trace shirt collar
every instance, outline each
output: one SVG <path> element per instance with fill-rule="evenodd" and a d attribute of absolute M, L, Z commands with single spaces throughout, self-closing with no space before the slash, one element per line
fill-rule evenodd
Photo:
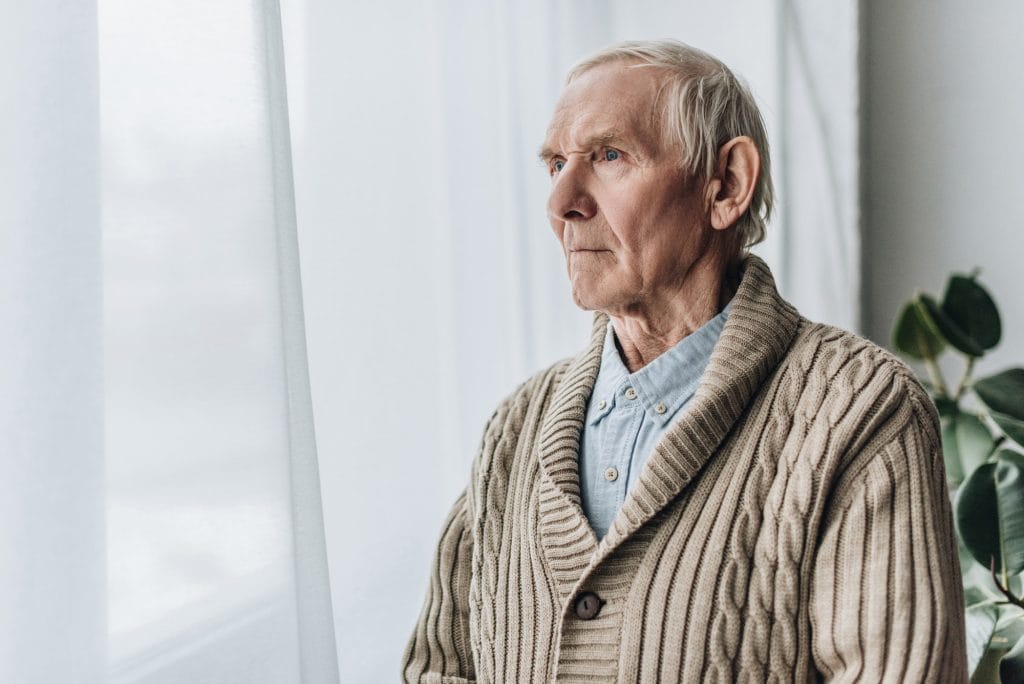
<path fill-rule="evenodd" d="M 600 367 L 591 398 L 587 421 L 590 424 L 596 424 L 615 407 L 617 397 L 621 400 L 621 391 L 625 389 L 629 377 L 629 373 L 620 356 L 616 346 L 612 325 L 608 323 L 602 353 Z"/>
<path fill-rule="evenodd" d="M 678 411 L 694 394 L 709 363 L 713 349 L 724 327 L 732 305 L 731 301 L 722 311 L 684 339 L 635 373 L 630 374 L 620 356 L 615 341 L 613 326 L 608 324 L 602 352 L 601 364 L 592 395 L 587 418 L 588 424 L 596 424 L 620 402 L 625 401 L 624 393 L 630 386 L 637 392 L 637 398 L 650 418 L 657 424 L 664 426 L 670 422 Z"/>

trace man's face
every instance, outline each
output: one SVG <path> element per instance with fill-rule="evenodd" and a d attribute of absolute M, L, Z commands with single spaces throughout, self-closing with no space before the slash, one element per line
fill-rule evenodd
<path fill-rule="evenodd" d="M 657 301 L 680 290 L 690 268 L 707 249 L 712 233 L 701 196 L 704 187 L 681 170 L 680 151 L 665 141 L 661 131 L 661 109 L 656 97 L 663 75 L 656 68 L 630 68 L 626 63 L 612 62 L 585 72 L 565 89 L 555 109 L 542 152 L 553 181 L 547 208 L 551 225 L 564 250 L 574 299 L 581 308 L 620 315 L 655 307 Z"/>

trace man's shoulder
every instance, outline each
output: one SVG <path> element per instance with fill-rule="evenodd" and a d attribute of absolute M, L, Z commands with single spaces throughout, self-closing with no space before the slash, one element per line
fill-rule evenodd
<path fill-rule="evenodd" d="M 488 422 L 485 429 L 484 442 L 496 442 L 512 433 L 518 434 L 526 422 L 532 418 L 536 420 L 541 417 L 544 407 L 573 360 L 573 356 L 558 361 L 532 375 L 520 384 L 500 401 Z"/>
<path fill-rule="evenodd" d="M 885 348 L 860 335 L 836 326 L 803 319 L 789 352 L 790 360 L 811 372 L 822 373 L 832 382 L 857 384 L 870 376 L 882 376 L 906 387 L 907 391 L 916 393 L 924 391 L 911 368 L 901 359 Z"/>
<path fill-rule="evenodd" d="M 855 425 L 861 436 L 873 435 L 880 436 L 890 431 L 899 431 L 911 423 L 930 433 L 938 426 L 938 416 L 933 403 L 911 368 L 902 360 L 883 347 L 853 332 L 831 325 L 804 320 L 789 352 L 789 360 L 804 381 L 804 387 L 821 394 L 822 406 L 832 409 L 829 423 Z"/>

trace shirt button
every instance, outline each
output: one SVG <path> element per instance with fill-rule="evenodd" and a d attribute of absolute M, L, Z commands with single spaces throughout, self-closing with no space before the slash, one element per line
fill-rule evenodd
<path fill-rule="evenodd" d="M 598 410 L 602 410 L 606 408 L 607 404 L 608 403 L 604 400 L 600 400 L 597 406 Z"/>
<path fill-rule="evenodd" d="M 574 606 L 574 610 L 577 617 L 582 620 L 591 620 L 597 616 L 605 602 L 596 594 L 592 592 L 585 592 L 578 597 Z"/>
<path fill-rule="evenodd" d="M 657 414 L 664 414 L 667 410 L 666 406 L 662 403 L 659 403 L 654 407 Z"/>
<path fill-rule="evenodd" d="M 633 400 L 637 398 L 637 393 L 635 389 L 630 387 L 625 390 L 625 395 L 628 399 Z"/>
<path fill-rule="evenodd" d="M 604 474 L 605 478 L 610 482 L 612 482 L 616 480 L 618 476 L 618 472 L 616 468 L 610 467 L 606 469 Z"/>

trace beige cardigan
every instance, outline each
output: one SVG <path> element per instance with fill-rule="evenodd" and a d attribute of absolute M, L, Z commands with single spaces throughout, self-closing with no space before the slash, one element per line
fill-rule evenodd
<path fill-rule="evenodd" d="M 502 403 L 488 424 L 468 485 L 444 524 L 424 607 L 402 662 L 403 681 L 424 683 L 495 682 L 763 682 L 767 681 L 958 682 L 967 680 L 962 589 L 935 410 L 907 367 L 884 350 L 848 332 L 807 321 L 777 293 L 770 271 L 761 259 L 748 256 L 732 310 L 695 397 L 652 454 L 605 538 L 598 542 L 581 509 L 576 454 L 586 406 L 597 375 L 607 318 L 598 314 L 586 351 L 533 377 Z"/>

